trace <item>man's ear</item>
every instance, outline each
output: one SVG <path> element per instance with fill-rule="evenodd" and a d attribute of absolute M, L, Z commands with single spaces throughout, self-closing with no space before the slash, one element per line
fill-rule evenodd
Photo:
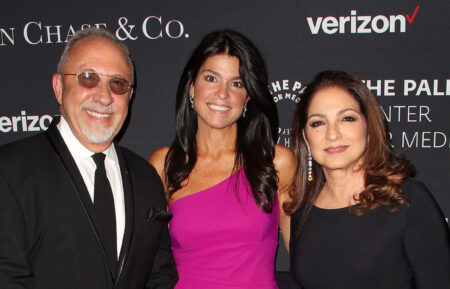
<path fill-rule="evenodd" d="M 53 90 L 56 98 L 60 106 L 61 104 L 62 106 L 62 92 L 63 88 L 62 77 L 60 74 L 55 73 L 54 75 L 53 73 L 52 82 Z"/>

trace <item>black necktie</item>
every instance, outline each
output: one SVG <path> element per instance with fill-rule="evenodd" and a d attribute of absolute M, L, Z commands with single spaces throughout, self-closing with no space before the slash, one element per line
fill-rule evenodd
<path fill-rule="evenodd" d="M 117 263 L 117 246 L 115 209 L 113 196 L 110 184 L 107 178 L 104 161 L 105 159 L 105 154 L 101 153 L 95 153 L 92 157 L 96 165 L 94 188 L 94 206 L 97 217 L 97 224 L 99 235 L 107 255 L 111 270 L 114 276 Z"/>

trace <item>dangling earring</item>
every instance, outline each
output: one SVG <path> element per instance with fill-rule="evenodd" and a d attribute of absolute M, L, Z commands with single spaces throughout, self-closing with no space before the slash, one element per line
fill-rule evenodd
<path fill-rule="evenodd" d="M 309 147 L 308 148 L 308 180 L 310 183 L 313 179 L 312 172 L 312 157 Z"/>
<path fill-rule="evenodd" d="M 245 103 L 244 106 L 242 116 L 244 119 L 246 114 L 247 108 L 247 103 Z"/>
<path fill-rule="evenodd" d="M 189 99 L 191 106 L 192 110 L 194 107 L 194 105 L 193 101 L 194 95 L 193 94 L 189 94 Z"/>

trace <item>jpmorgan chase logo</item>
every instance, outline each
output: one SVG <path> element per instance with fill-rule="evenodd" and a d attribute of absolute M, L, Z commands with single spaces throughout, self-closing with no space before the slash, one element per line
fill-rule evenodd
<path fill-rule="evenodd" d="M 419 10 L 419 6 L 416 6 L 412 14 L 377 15 L 373 16 L 369 15 L 359 15 L 356 10 L 351 10 L 349 15 L 340 16 L 314 17 L 306 17 L 310 30 L 313 35 L 317 35 L 321 32 L 327 34 L 345 34 L 349 33 L 353 34 L 382 33 L 405 33 L 407 24 L 412 24 L 416 18 Z"/>
<path fill-rule="evenodd" d="M 287 79 L 282 80 L 278 80 L 271 82 L 269 86 L 269 90 L 272 95 L 275 102 L 278 108 L 279 119 L 279 123 L 278 136 L 277 144 L 283 145 L 290 148 L 291 124 L 296 105 L 301 99 L 299 95 L 304 89 L 300 81 L 294 81 Z"/>
<path fill-rule="evenodd" d="M 116 23 L 110 23 L 101 22 L 80 24 L 58 25 L 53 24 L 40 20 L 31 20 L 25 23 L 20 27 L 0 27 L 0 47 L 5 46 L 13 46 L 19 43 L 25 43 L 32 46 L 55 44 L 68 42 L 69 38 L 74 35 L 76 30 L 84 30 L 90 27 L 105 28 L 113 32 L 119 40 L 136 40 L 140 39 L 153 40 L 166 38 L 173 39 L 178 39 L 189 38 L 189 34 L 185 30 L 184 24 L 180 20 L 167 18 L 162 16 L 148 16 L 137 21 L 131 20 L 126 17 L 119 17 Z"/>

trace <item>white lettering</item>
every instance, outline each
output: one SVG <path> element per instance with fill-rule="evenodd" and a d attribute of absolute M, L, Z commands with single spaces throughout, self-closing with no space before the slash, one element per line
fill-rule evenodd
<path fill-rule="evenodd" d="M 183 35 L 184 31 L 184 27 L 182 23 L 180 21 L 176 20 L 171 20 L 166 24 L 165 29 L 166 33 L 169 37 L 174 39 L 179 38 Z M 172 23 L 173 23 L 177 24 L 178 28 L 178 32 L 179 31 L 177 35 L 172 35 L 172 33 L 170 31 L 170 27 Z"/>
<path fill-rule="evenodd" d="M 321 31 L 326 34 L 335 34 L 338 30 L 341 35 L 348 31 L 346 28 L 348 22 L 350 27 L 349 32 L 353 34 L 355 33 L 362 34 L 370 33 L 374 32 L 379 34 L 389 32 L 394 34 L 397 30 L 397 26 L 400 33 L 406 33 L 406 19 L 404 15 L 377 15 L 373 17 L 369 15 L 358 15 L 356 10 L 350 10 L 350 16 L 341 16 L 337 17 L 331 16 L 322 17 L 322 16 L 314 18 L 310 16 L 306 18 L 309 27 L 312 34 L 317 34 Z"/>
<path fill-rule="evenodd" d="M 386 32 L 389 28 L 390 24 L 389 25 L 389 20 L 386 16 L 382 15 L 378 15 L 373 18 L 371 28 L 372 26 L 372 30 L 377 33 L 382 33 Z M 379 24 L 381 20 L 382 25 L 380 29 Z"/>
<path fill-rule="evenodd" d="M 324 19 L 322 23 L 322 29 L 325 33 L 329 34 L 333 34 L 337 32 L 338 30 L 338 21 L 335 17 L 329 16 Z"/>
<path fill-rule="evenodd" d="M 279 82 L 280 81 L 277 81 L 272 83 L 273 92 L 277 92 L 277 91 L 281 90 L 281 86 Z"/>
<path fill-rule="evenodd" d="M 438 79 L 434 79 L 433 84 L 433 95 L 435 96 L 439 96 L 444 95 L 444 92 L 442 91 L 438 91 L 439 80 Z"/>
<path fill-rule="evenodd" d="M 395 85 L 395 80 L 389 80 L 389 79 L 384 81 L 384 96 L 395 96 L 395 91 L 394 93 Z"/>
<path fill-rule="evenodd" d="M 160 28 L 162 26 L 162 22 L 161 17 L 154 16 L 150 16 L 146 18 L 145 18 L 144 22 L 143 20 L 142 28 L 144 35 L 148 38 L 154 40 L 152 39 L 162 38 L 162 29 L 159 30 L 159 34 L 155 36 L 152 36 L 149 34 L 147 29 L 149 20 L 154 19 L 156 19 L 159 23 Z"/>
<path fill-rule="evenodd" d="M 400 27 L 400 32 L 404 33 L 406 30 L 406 20 L 404 15 L 390 15 L 390 19 L 389 32 L 391 33 L 395 33 L 396 31 L 396 23 L 398 20 Z"/>
<path fill-rule="evenodd" d="M 390 114 L 387 114 L 385 109 L 381 106 L 380 107 L 382 111 L 385 116 L 385 117 L 388 122 L 391 122 L 392 110 L 391 106 L 388 107 L 388 113 Z"/>
<path fill-rule="evenodd" d="M 293 86 L 292 91 L 294 91 L 300 89 L 302 85 L 301 86 L 301 82 L 297 81 L 295 81 Z"/>
<path fill-rule="evenodd" d="M 417 120 L 415 119 L 410 118 L 415 115 L 417 114 L 413 111 L 412 110 L 417 108 L 417 106 L 408 106 L 407 109 L 407 122 L 417 122 Z"/>
<path fill-rule="evenodd" d="M 411 148 L 414 144 L 415 142 L 415 147 L 419 146 L 418 145 L 418 132 L 415 132 L 415 133 L 411 142 L 409 142 L 407 136 L 405 132 L 402 132 L 402 147 L 405 147 L 405 142 L 407 147 Z"/>
<path fill-rule="evenodd" d="M 72 25 L 70 25 L 66 37 L 64 41 L 65 42 L 67 43 L 70 37 L 74 36 L 75 32 L 75 30 Z M 85 30 L 86 29 L 82 27 L 87 24 L 83 24 L 81 27 L 81 30 Z"/>
<path fill-rule="evenodd" d="M 38 116 L 28 116 L 28 118 L 27 119 L 31 121 L 28 126 L 28 131 L 40 131 L 40 130 L 39 126 L 36 126 L 37 122 L 38 124 L 39 118 Z"/>
<path fill-rule="evenodd" d="M 435 148 L 439 148 L 444 147 L 447 141 L 447 136 L 442 132 L 434 132 L 434 136 L 433 139 L 434 139 L 433 143 L 433 147 Z M 438 135 L 442 137 L 443 141 L 442 140 L 441 144 L 437 144 L 438 136 Z"/>
<path fill-rule="evenodd" d="M 375 90 L 376 92 L 376 96 L 381 96 L 382 84 L 381 80 L 377 80 L 375 85 L 372 85 L 372 81 L 370 80 L 366 80 L 365 83 L 369 90 L 373 91 Z"/>
<path fill-rule="evenodd" d="M 430 145 L 426 145 L 425 142 L 430 142 L 431 140 L 431 139 L 426 137 L 425 135 L 427 134 L 431 134 L 431 132 L 422 132 L 422 143 L 421 141 L 422 146 L 420 147 L 425 148 L 429 148 L 432 146 Z"/>
<path fill-rule="evenodd" d="M 410 92 L 414 91 L 417 85 L 415 81 L 411 79 L 405 79 L 404 82 L 404 96 L 408 96 L 409 92 Z"/>
<path fill-rule="evenodd" d="M 51 40 L 51 36 L 53 35 L 57 36 L 57 40 L 56 43 L 62 43 L 61 38 L 61 29 L 59 29 L 63 26 L 59 25 L 55 25 L 57 26 L 54 26 L 53 27 L 57 28 L 55 32 L 50 32 L 50 30 L 52 27 L 52 26 L 47 26 L 45 26 L 47 33 L 47 44 L 54 43 Z"/>
<path fill-rule="evenodd" d="M 13 45 L 14 45 L 14 29 L 16 28 L 9 28 L 11 34 L 9 35 L 5 29 L 1 28 L 0 31 L 0 46 L 4 46 L 6 45 L 5 42 L 4 35 L 8 41 Z"/>
<path fill-rule="evenodd" d="M 424 92 L 428 95 L 431 95 L 431 92 L 429 84 L 427 80 L 426 79 L 422 79 L 420 83 L 416 93 L 416 96 L 420 95 L 423 91 Z"/>
<path fill-rule="evenodd" d="M 401 110 L 407 106 L 401 105 L 397 105 L 392 107 L 398 109 L 398 122 L 400 122 L 401 118 Z"/>
<path fill-rule="evenodd" d="M 48 115 L 44 115 L 40 118 L 39 123 L 39 125 L 42 130 L 47 130 L 53 118 L 51 117 L 53 116 Z"/>
<path fill-rule="evenodd" d="M 6 133 L 11 132 L 34 132 L 43 130 L 47 129 L 53 118 L 52 116 L 48 115 L 44 115 L 40 116 L 36 115 L 27 115 L 26 111 L 22 110 L 19 116 L 14 116 L 10 117 L 6 116 L 0 116 L 0 132 Z"/>
<path fill-rule="evenodd" d="M 351 10 L 351 22 L 350 20 L 351 24 L 351 33 L 356 33 L 356 10 Z"/>
<path fill-rule="evenodd" d="M 307 21 L 310 28 L 312 34 L 318 34 L 323 17 L 318 17 L 316 21 L 316 23 L 314 23 L 312 17 L 307 17 Z"/>
<path fill-rule="evenodd" d="M 339 16 L 339 33 L 343 34 L 344 32 L 345 34 L 345 24 L 350 21 L 350 16 L 346 16 L 346 17 L 341 16 L 340 18 Z"/>
<path fill-rule="evenodd" d="M 371 16 L 358 16 L 357 19 L 362 22 L 358 28 L 357 31 L 357 33 L 371 33 L 371 32 L 370 28 L 366 28 L 370 22 L 371 18 Z"/>
<path fill-rule="evenodd" d="M 422 116 L 423 116 L 429 121 L 427 122 L 432 122 L 430 118 L 428 116 L 430 112 L 430 110 L 429 106 L 420 106 L 419 111 L 419 122 L 422 122 Z"/>
<path fill-rule="evenodd" d="M 31 24 L 38 26 L 39 30 L 41 30 L 41 23 L 39 22 L 29 22 L 25 25 L 23 32 L 25 41 L 32 45 L 36 45 L 40 43 L 42 43 L 42 36 L 36 41 L 34 42 L 31 40 L 30 39 L 28 35 L 29 35 L 29 31 L 28 30 Z"/>
<path fill-rule="evenodd" d="M 7 116 L 3 116 L 1 117 L 0 118 L 0 131 L 5 133 L 11 131 L 11 122 L 10 118 L 6 117 Z"/>

